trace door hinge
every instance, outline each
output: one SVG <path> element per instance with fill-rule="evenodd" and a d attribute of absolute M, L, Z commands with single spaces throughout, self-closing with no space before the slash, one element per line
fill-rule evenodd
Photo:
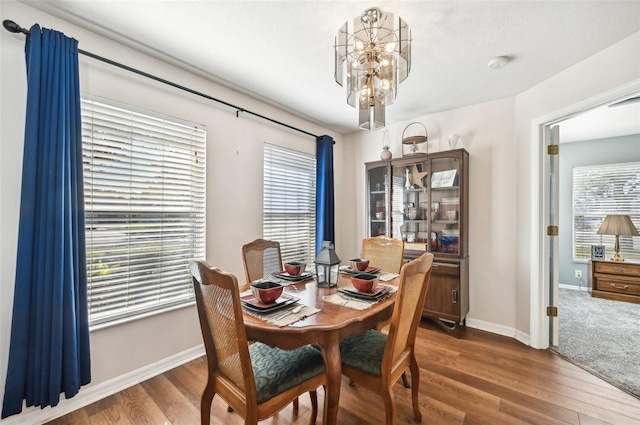
<path fill-rule="evenodd" d="M 547 310 L 546 312 L 547 316 L 552 317 L 557 317 L 558 315 L 558 308 L 555 306 L 547 306 Z"/>
<path fill-rule="evenodd" d="M 559 145 L 555 144 L 557 145 L 548 145 L 547 148 L 547 154 L 550 155 L 558 155 L 559 153 Z"/>
<path fill-rule="evenodd" d="M 559 230 L 558 226 L 548 226 L 547 229 L 547 235 L 550 236 L 558 236 Z"/>

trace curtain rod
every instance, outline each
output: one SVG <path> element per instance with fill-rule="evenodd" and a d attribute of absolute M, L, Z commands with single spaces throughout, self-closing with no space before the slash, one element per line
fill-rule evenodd
<path fill-rule="evenodd" d="M 318 136 L 304 130 L 292 126 L 265 116 L 237 106 L 222 100 L 156 76 L 100 56 L 78 48 L 78 53 L 120 68 L 157 81 L 210 100 L 220 103 L 236 110 L 236 117 L 239 117 L 239 112 L 244 112 L 271 122 L 308 135 L 318 139 Z M 21 33 L 29 35 L 30 31 L 21 27 L 13 21 L 9 20 L 4 20 L 3 25 L 6 30 L 13 33 Z"/>

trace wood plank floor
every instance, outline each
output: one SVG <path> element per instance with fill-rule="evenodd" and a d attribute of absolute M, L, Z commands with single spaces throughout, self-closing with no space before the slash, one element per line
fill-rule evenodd
<path fill-rule="evenodd" d="M 445 334 L 430 322 L 424 321 L 419 329 L 417 343 L 418 361 L 420 365 L 420 398 L 423 423 L 440 425 L 507 424 L 640 425 L 640 400 L 614 387 L 547 350 L 543 351 L 531 349 L 512 339 L 473 329 L 465 329 L 460 340 Z M 206 362 L 203 357 L 191 362 L 53 421 L 48 425 L 105 425 L 109 424 L 142 425 L 199 425 L 200 395 L 206 379 Z M 378 396 L 361 387 L 350 387 L 343 377 L 338 421 L 339 425 L 384 424 L 384 411 Z M 308 396 L 302 396 L 298 412 L 290 406 L 261 424 L 284 425 L 309 424 L 310 404 Z M 398 384 L 395 388 L 398 424 L 414 424 L 409 390 Z M 212 425 L 233 425 L 244 423 L 237 414 L 226 412 L 226 404 L 215 396 L 212 411 Z M 321 423 L 323 392 L 319 389 L 320 409 L 317 424 Z"/>

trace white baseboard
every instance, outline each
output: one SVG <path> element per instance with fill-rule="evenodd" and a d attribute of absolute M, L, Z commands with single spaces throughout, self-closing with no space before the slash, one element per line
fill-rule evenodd
<path fill-rule="evenodd" d="M 560 289 L 564 289 L 580 291 L 584 292 L 588 291 L 588 288 L 585 286 L 580 287 L 580 286 L 564 284 L 560 284 L 558 285 Z"/>
<path fill-rule="evenodd" d="M 528 346 L 530 346 L 530 338 L 529 334 L 526 333 L 518 330 L 516 330 L 515 337 L 515 339 L 524 344 Z"/>
<path fill-rule="evenodd" d="M 467 317 L 466 321 L 466 325 L 469 327 L 486 331 L 497 334 L 514 338 L 516 333 L 514 328 L 489 322 Z"/>
<path fill-rule="evenodd" d="M 522 343 L 528 346 L 530 345 L 530 339 L 529 335 L 512 327 L 506 326 L 471 318 L 468 317 L 466 320 L 466 325 L 469 327 L 513 338 Z"/>
<path fill-rule="evenodd" d="M 118 392 L 200 357 L 205 354 L 204 345 L 202 344 L 159 361 L 110 380 L 85 389 L 81 388 L 77 395 L 70 399 L 63 399 L 55 408 L 47 407 L 43 409 L 35 407 L 27 408 L 20 414 L 12 416 L 0 421 L 0 425 L 36 425 L 44 423 L 65 415 Z"/>

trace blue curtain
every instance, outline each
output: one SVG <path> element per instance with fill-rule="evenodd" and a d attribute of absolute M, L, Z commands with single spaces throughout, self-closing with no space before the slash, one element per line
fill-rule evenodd
<path fill-rule="evenodd" d="M 27 84 L 28 88 L 17 260 L 9 359 L 2 412 L 2 418 L 22 412 L 23 399 L 27 406 L 56 406 L 63 391 L 68 399 L 76 394 L 81 386 L 90 382 L 90 364 L 85 245 L 78 51 L 77 41 L 57 32 L 33 25 L 26 43 Z"/>
<path fill-rule="evenodd" d="M 326 135 L 316 138 L 316 156 L 317 160 L 316 175 L 316 254 L 321 250 L 323 241 L 330 241 L 335 243 L 335 223 L 334 200 L 334 176 L 333 149 L 334 139 Z"/>

